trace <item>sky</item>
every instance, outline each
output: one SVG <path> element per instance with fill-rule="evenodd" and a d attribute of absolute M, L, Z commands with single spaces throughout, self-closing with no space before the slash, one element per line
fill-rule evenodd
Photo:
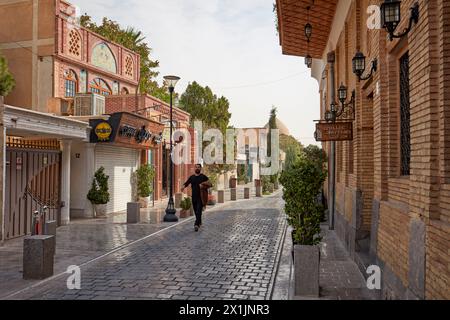
<path fill-rule="evenodd" d="M 118 22 L 124 27 L 131 26 L 143 32 L 149 45 L 153 49 L 151 58 L 160 61 L 159 75 L 158 81 L 162 84 L 162 76 L 169 74 L 180 75 L 181 79 L 175 90 L 181 94 L 190 82 L 196 81 L 203 86 L 207 85 L 219 96 L 225 96 L 230 102 L 231 124 L 237 128 L 262 127 L 267 123 L 272 106 L 278 107 L 278 117 L 289 129 L 292 135 L 305 145 L 317 144 L 313 138 L 315 125 L 313 121 L 319 119 L 319 109 L 320 101 L 317 81 L 311 77 L 310 71 L 304 64 L 304 58 L 282 55 L 275 24 L 275 16 L 273 12 L 273 0 L 102 0 L 71 0 L 72 3 L 78 6 L 81 14 L 87 13 L 98 22 L 105 16 Z"/>

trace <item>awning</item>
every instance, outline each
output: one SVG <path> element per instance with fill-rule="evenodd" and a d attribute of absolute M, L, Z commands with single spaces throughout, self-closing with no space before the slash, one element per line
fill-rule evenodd
<path fill-rule="evenodd" d="M 33 111 L 26 109 L 5 105 L 4 112 L 3 123 L 6 128 L 6 134 L 22 137 L 42 137 L 64 139 L 78 139 L 87 140 L 89 136 L 89 124 L 86 122 L 79 121 L 44 113 Z"/>
<path fill-rule="evenodd" d="M 277 7 L 279 34 L 283 54 L 288 55 L 300 56 L 305 57 L 309 54 L 314 58 L 321 59 L 327 44 L 336 9 L 337 0 L 277 0 Z M 305 25 L 308 23 L 308 6 L 311 7 L 309 13 L 309 21 L 313 27 L 313 31 L 308 52 L 308 45 L 304 30 Z"/>

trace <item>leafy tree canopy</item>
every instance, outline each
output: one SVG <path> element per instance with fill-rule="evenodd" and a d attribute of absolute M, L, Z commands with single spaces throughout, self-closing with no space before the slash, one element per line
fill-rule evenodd
<path fill-rule="evenodd" d="M 7 63 L 6 58 L 0 54 L 0 96 L 6 96 L 12 91 L 15 86 L 15 81 L 12 75 L 9 71 Z"/>
<path fill-rule="evenodd" d="M 179 100 L 180 108 L 191 114 L 191 122 L 198 121 L 202 121 L 205 129 L 212 128 L 218 129 L 224 133 L 229 126 L 229 122 L 231 118 L 231 114 L 229 110 L 230 105 L 228 99 L 222 96 L 219 98 L 208 86 L 204 87 L 194 81 L 188 85 L 185 92 L 181 96 Z"/>

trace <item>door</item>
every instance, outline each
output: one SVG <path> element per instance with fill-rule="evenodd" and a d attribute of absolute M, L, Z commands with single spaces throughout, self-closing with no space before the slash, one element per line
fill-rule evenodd
<path fill-rule="evenodd" d="M 60 226 L 60 188 L 61 154 L 59 150 L 59 144 L 56 140 L 48 141 L 25 141 L 21 139 L 8 137 L 6 150 L 5 221 L 5 239 L 11 239 L 31 234 L 32 220 L 32 216 L 35 211 L 41 212 L 44 207 L 48 208 L 43 221 L 56 220 Z M 32 149 L 40 145 L 41 149 Z"/>
<path fill-rule="evenodd" d="M 109 178 L 108 183 L 110 196 L 110 200 L 106 207 L 107 213 L 113 213 L 123 211 L 127 209 L 127 203 L 134 201 L 133 196 L 133 174 L 138 168 L 140 157 L 140 151 L 134 149 L 103 145 L 97 145 L 95 155 L 96 169 L 103 167 L 105 168 L 105 173 Z"/>

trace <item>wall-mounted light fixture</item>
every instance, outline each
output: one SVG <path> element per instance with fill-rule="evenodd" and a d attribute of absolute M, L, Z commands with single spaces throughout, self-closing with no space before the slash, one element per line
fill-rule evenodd
<path fill-rule="evenodd" d="M 378 60 L 374 59 L 371 64 L 371 67 L 370 74 L 363 76 L 364 73 L 366 69 L 366 58 L 363 53 L 359 52 L 357 52 L 352 60 L 353 72 L 358 78 L 360 82 L 362 80 L 367 80 L 371 78 L 374 72 L 376 72 L 378 67 Z"/>
<path fill-rule="evenodd" d="M 354 89 L 352 92 L 351 99 L 347 103 L 348 91 L 347 87 L 342 84 L 341 85 L 338 90 L 338 98 L 341 104 L 339 105 L 333 102 L 330 106 L 330 110 L 325 112 L 325 120 L 329 122 L 334 122 L 337 120 L 355 121 L 355 97 L 356 93 Z"/>
<path fill-rule="evenodd" d="M 391 41 L 395 38 L 401 38 L 408 34 L 411 31 L 413 24 L 417 24 L 419 20 L 419 3 L 416 3 L 411 9 L 411 13 L 409 22 L 409 26 L 400 34 L 393 34 L 401 21 L 401 1 L 395 0 L 385 0 L 381 7 L 381 22 L 383 29 L 384 27 L 389 34 L 389 37 Z"/>

